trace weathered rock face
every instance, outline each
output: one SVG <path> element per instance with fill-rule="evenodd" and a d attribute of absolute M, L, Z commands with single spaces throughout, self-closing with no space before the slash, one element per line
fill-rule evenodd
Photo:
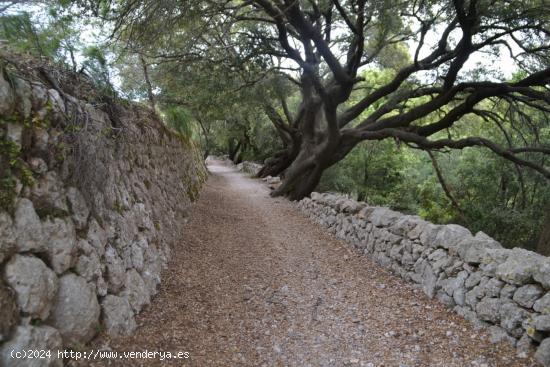
<path fill-rule="evenodd" d="M 17 305 L 14 293 L 8 286 L 7 287 L 1 279 L 0 282 L 0 310 L 3 310 L 0 313 L 0 342 L 6 339 L 10 334 L 13 328 L 18 322 L 19 311 Z"/>
<path fill-rule="evenodd" d="M 60 366 L 62 362 L 56 359 L 18 362 L 7 358 L 9 349 L 26 348 L 36 349 L 69 347 L 88 342 L 102 326 L 113 335 L 127 335 L 136 328 L 134 315 L 145 307 L 155 294 L 172 245 L 181 239 L 184 220 L 206 177 L 206 169 L 197 149 L 171 132 L 149 111 L 136 105 L 111 105 L 103 111 L 97 105 L 51 89 L 31 74 L 21 78 L 15 75 L 8 83 L 0 71 L 0 359 L 0 366 Z"/>
<path fill-rule="evenodd" d="M 31 255 L 14 255 L 5 266 L 4 271 L 4 278 L 7 284 L 15 291 L 17 303 L 21 312 L 25 315 L 44 320 L 48 317 L 52 306 L 52 302 L 58 290 L 58 280 L 53 271 L 45 265 L 43 261 Z"/>
<path fill-rule="evenodd" d="M 31 201 L 25 198 L 21 198 L 17 202 L 15 213 L 15 230 L 17 237 L 17 250 L 20 252 L 31 251 L 38 252 L 43 250 L 44 246 L 44 238 L 42 229 L 42 225 Z"/>
<path fill-rule="evenodd" d="M 517 346 L 519 356 L 526 356 L 528 351 L 537 348 L 536 357 L 543 366 L 550 366 L 550 259 L 523 249 L 504 249 L 499 243 L 482 232 L 472 235 L 467 229 L 457 225 L 434 225 L 415 216 L 405 215 L 386 208 L 368 206 L 364 203 L 358 203 L 342 195 L 312 193 L 311 198 L 306 198 L 297 203 L 298 208 L 315 221 L 383 266 L 390 268 L 395 274 L 420 286 L 429 297 L 434 297 L 479 327 L 488 327 L 491 341 L 506 341 Z"/>
<path fill-rule="evenodd" d="M 15 252 L 16 244 L 16 236 L 15 231 L 13 227 L 13 222 L 9 214 L 5 212 L 1 212 L 0 215 L 0 263 L 1 263 Z"/>
<path fill-rule="evenodd" d="M 131 269 L 126 272 L 126 276 L 124 285 L 124 289 L 121 294 L 128 302 L 132 308 L 136 313 L 140 311 L 144 306 L 148 305 L 150 300 L 150 296 L 146 286 L 142 278 L 139 274 L 135 269 Z"/>
<path fill-rule="evenodd" d="M 99 325 L 100 308 L 96 294 L 92 285 L 88 284 L 85 279 L 68 272 L 59 279 L 59 287 L 57 295 L 49 322 L 53 326 L 60 331 L 65 345 L 75 345 L 87 343 L 94 336 Z"/>
<path fill-rule="evenodd" d="M 134 313 L 128 301 L 124 298 L 111 295 L 107 295 L 103 300 L 101 305 L 103 317 L 103 324 L 110 335 L 116 336 L 129 335 L 134 331 L 137 325 L 134 319 Z"/>
<path fill-rule="evenodd" d="M 249 174 L 255 176 L 258 174 L 262 167 L 262 165 L 257 163 L 246 161 L 241 163 L 240 162 L 237 166 L 238 170 Z"/>
<path fill-rule="evenodd" d="M 76 233 L 72 221 L 55 218 L 52 220 L 46 220 L 43 224 L 43 229 L 46 253 L 49 262 L 56 273 L 61 274 L 63 273 L 73 266 L 76 259 Z"/>
<path fill-rule="evenodd" d="M 14 334 L 11 339 L 0 347 L 0 365 L 4 366 L 23 367 L 59 367 L 63 366 L 62 360 L 58 358 L 58 351 L 62 349 L 62 343 L 60 334 L 55 328 L 48 326 L 33 326 L 27 325 L 25 326 L 18 326 Z M 37 358 L 29 359 L 25 358 L 15 359 L 11 357 L 11 351 L 20 352 L 29 350 L 36 351 L 44 351 L 41 359 Z"/>

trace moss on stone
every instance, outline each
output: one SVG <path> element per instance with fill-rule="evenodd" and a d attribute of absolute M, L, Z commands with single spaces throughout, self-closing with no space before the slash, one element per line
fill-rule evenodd
<path fill-rule="evenodd" d="M 63 163 L 66 157 L 66 147 L 64 143 L 63 142 L 59 142 L 54 148 L 54 156 L 55 160 L 59 163 Z"/>
<path fill-rule="evenodd" d="M 32 172 L 27 166 L 22 164 L 20 168 L 19 169 L 19 175 L 22 183 L 26 186 L 32 186 L 35 184 L 35 180 Z"/>
<path fill-rule="evenodd" d="M 0 178 L 0 209 L 10 212 L 13 210 L 16 194 L 16 183 L 14 178 L 10 176 L 6 177 Z"/>
<path fill-rule="evenodd" d="M 23 185 L 28 186 L 33 186 L 35 182 L 32 172 L 21 158 L 21 152 L 19 146 L 14 142 L 3 136 L 0 140 L 0 208 L 9 211 L 13 209 L 14 200 L 16 196 L 16 178 L 20 179 Z"/>
<path fill-rule="evenodd" d="M 15 142 L 11 141 L 4 137 L 0 142 L 0 155 L 5 162 L 7 162 L 10 167 L 15 167 L 17 160 L 21 153 L 19 146 Z"/>
<path fill-rule="evenodd" d="M 124 211 L 124 209 L 122 205 L 121 206 L 120 202 L 116 201 L 114 204 L 114 208 L 113 208 L 118 214 L 122 215 Z"/>

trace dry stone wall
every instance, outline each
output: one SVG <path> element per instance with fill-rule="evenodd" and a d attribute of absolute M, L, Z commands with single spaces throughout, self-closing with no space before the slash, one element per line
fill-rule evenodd
<path fill-rule="evenodd" d="M 430 298 L 434 297 L 479 327 L 487 327 L 493 342 L 505 340 L 516 346 L 520 355 L 527 355 L 531 349 L 536 348 L 536 358 L 545 366 L 550 366 L 550 258 L 519 248 L 505 249 L 496 241 L 482 232 L 473 235 L 468 229 L 458 225 L 436 225 L 423 220 L 417 216 L 405 215 L 383 207 L 369 206 L 365 203 L 352 200 L 342 195 L 326 193 L 313 193 L 310 198 L 305 198 L 296 205 L 316 222 L 326 227 L 339 238 L 354 246 L 362 253 L 406 280 L 418 285 Z"/>
<path fill-rule="evenodd" d="M 15 360 L 10 356 L 11 350 L 76 348 L 88 342 L 103 328 L 111 335 L 131 334 L 136 327 L 135 315 L 148 305 L 161 280 L 161 271 L 166 266 L 171 247 L 177 241 L 184 241 L 183 224 L 206 176 L 206 170 L 197 149 L 168 130 L 147 110 L 134 104 L 89 102 L 78 99 L 37 79 L 8 74 L 0 68 L 0 366 L 62 366 L 56 354 L 45 360 Z"/>

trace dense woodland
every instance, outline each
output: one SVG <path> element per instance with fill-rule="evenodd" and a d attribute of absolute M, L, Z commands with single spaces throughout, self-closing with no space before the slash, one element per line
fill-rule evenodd
<path fill-rule="evenodd" d="M 112 98 L 129 99 L 149 105 L 171 128 L 202 146 L 205 156 L 226 154 L 235 162 L 250 160 L 266 163 L 259 176 L 282 176 L 282 185 L 272 193 L 299 200 L 315 190 L 344 192 L 375 205 L 384 205 L 440 223 L 459 223 L 475 231 L 482 230 L 510 247 L 521 246 L 550 255 L 550 8 L 546 0 L 318 0 L 250 0 L 200 1 L 154 0 L 134 1 L 81 0 L 49 3 L 26 1 L 0 2 L 0 36 L 2 47 L 11 51 L 1 57 L 4 64 L 14 55 L 26 55 L 51 61 L 90 80 Z"/>

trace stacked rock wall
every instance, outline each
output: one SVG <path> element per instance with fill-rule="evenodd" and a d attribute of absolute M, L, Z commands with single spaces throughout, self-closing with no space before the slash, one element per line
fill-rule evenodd
<path fill-rule="evenodd" d="M 43 360 L 14 360 L 10 355 L 12 350 L 28 350 L 76 348 L 86 343 L 104 328 L 111 335 L 130 334 L 136 327 L 134 316 L 146 306 L 156 291 L 172 245 L 185 238 L 182 228 L 192 202 L 206 177 L 206 170 L 197 149 L 165 128 L 150 111 L 132 103 L 92 102 L 78 99 L 30 75 L 20 75 L 0 69 L 0 365 L 44 365 L 61 366 L 63 361 L 54 358 Z"/>
<path fill-rule="evenodd" d="M 298 207 L 314 220 L 379 264 L 389 268 L 397 275 L 421 287 L 429 297 L 434 297 L 478 326 L 487 327 L 492 341 L 506 340 L 517 346 L 519 354 L 525 354 L 532 348 L 537 348 L 535 356 L 544 366 L 550 366 L 550 258 L 519 248 L 505 249 L 499 243 L 482 232 L 472 235 L 469 230 L 458 225 L 436 225 L 423 220 L 417 216 L 405 215 L 383 207 L 376 207 L 352 200 L 342 195 L 313 193 L 310 197 L 298 202 Z"/>

